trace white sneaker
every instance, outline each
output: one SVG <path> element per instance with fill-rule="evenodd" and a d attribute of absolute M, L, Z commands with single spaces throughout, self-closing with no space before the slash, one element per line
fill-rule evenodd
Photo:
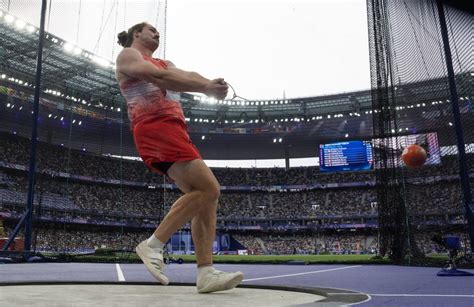
<path fill-rule="evenodd" d="M 242 272 L 229 273 L 216 270 L 213 270 L 202 276 L 198 276 L 197 283 L 197 289 L 199 293 L 207 293 L 227 290 L 231 289 L 235 287 L 242 281 L 244 276 Z"/>
<path fill-rule="evenodd" d="M 150 248 L 147 244 L 146 240 L 139 244 L 136 248 L 136 252 L 145 265 L 148 270 L 161 284 L 165 285 L 169 284 L 169 279 L 163 274 L 164 268 L 163 253 L 163 249 L 157 248 Z"/>

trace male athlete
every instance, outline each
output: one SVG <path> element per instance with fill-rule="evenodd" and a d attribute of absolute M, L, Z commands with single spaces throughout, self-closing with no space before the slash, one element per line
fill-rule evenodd
<path fill-rule="evenodd" d="M 136 252 L 152 275 L 162 284 L 166 285 L 170 282 L 164 274 L 163 249 L 170 237 L 186 223 L 190 221 L 198 268 L 197 289 L 200 294 L 231 289 L 237 286 L 244 279 L 241 272 L 229 273 L 213 269 L 212 248 L 215 236 L 217 203 L 220 195 L 220 186 L 212 172 L 203 161 L 197 149 L 192 143 L 188 134 L 184 114 L 176 92 L 198 92 L 223 100 L 227 94 L 228 86 L 223 78 L 209 80 L 197 73 L 178 69 L 172 62 L 153 58 L 152 55 L 159 45 L 159 32 L 148 23 L 140 23 L 118 34 L 118 43 L 124 47 L 118 56 L 116 62 L 116 77 L 123 95 L 127 102 L 129 117 L 137 150 L 147 167 L 152 171 L 169 176 L 184 194 L 173 205 L 152 236 L 139 244 L 136 248 Z"/>

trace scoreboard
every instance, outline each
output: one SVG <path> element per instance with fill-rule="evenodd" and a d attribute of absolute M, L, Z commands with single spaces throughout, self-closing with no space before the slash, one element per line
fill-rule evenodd
<path fill-rule="evenodd" d="M 320 171 L 323 172 L 347 171 L 362 170 L 369 170 L 373 168 L 373 154 L 372 143 L 367 141 L 344 141 L 346 142 L 341 142 L 326 144 L 320 144 Z"/>

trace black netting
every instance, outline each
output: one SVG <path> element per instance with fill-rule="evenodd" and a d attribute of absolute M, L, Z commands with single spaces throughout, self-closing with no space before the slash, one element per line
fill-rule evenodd
<path fill-rule="evenodd" d="M 433 1 L 368 1 L 368 13 L 373 106 L 373 130 L 376 138 L 375 149 L 377 192 L 381 251 L 400 263 L 404 262 L 423 261 L 430 250 L 431 236 L 461 235 L 463 247 L 469 251 L 471 242 L 468 235 L 467 210 L 470 197 L 463 198 L 472 192 L 468 182 L 464 192 L 461 180 L 461 160 L 457 150 L 458 139 L 456 133 L 457 125 L 453 113 L 453 105 L 437 3 Z M 454 82 L 459 98 L 455 107 L 459 108 L 467 154 L 465 162 L 472 169 L 473 116 L 472 109 L 474 78 L 472 63 L 472 30 L 473 16 L 466 12 L 440 3 L 444 9 L 454 72 Z M 429 158 L 421 168 L 408 168 L 401 161 L 402 151 L 410 144 L 418 144 L 426 150 Z"/>

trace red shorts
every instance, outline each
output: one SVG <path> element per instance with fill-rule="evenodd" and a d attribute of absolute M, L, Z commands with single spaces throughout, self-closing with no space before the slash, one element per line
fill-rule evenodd
<path fill-rule="evenodd" d="M 187 132 L 187 125 L 180 120 L 174 117 L 154 117 L 141 120 L 133 128 L 133 133 L 136 147 L 140 156 L 148 168 L 154 172 L 166 175 L 158 168 L 154 164 L 165 162 L 172 162 L 189 161 L 202 158 L 198 150 L 192 142 Z"/>

